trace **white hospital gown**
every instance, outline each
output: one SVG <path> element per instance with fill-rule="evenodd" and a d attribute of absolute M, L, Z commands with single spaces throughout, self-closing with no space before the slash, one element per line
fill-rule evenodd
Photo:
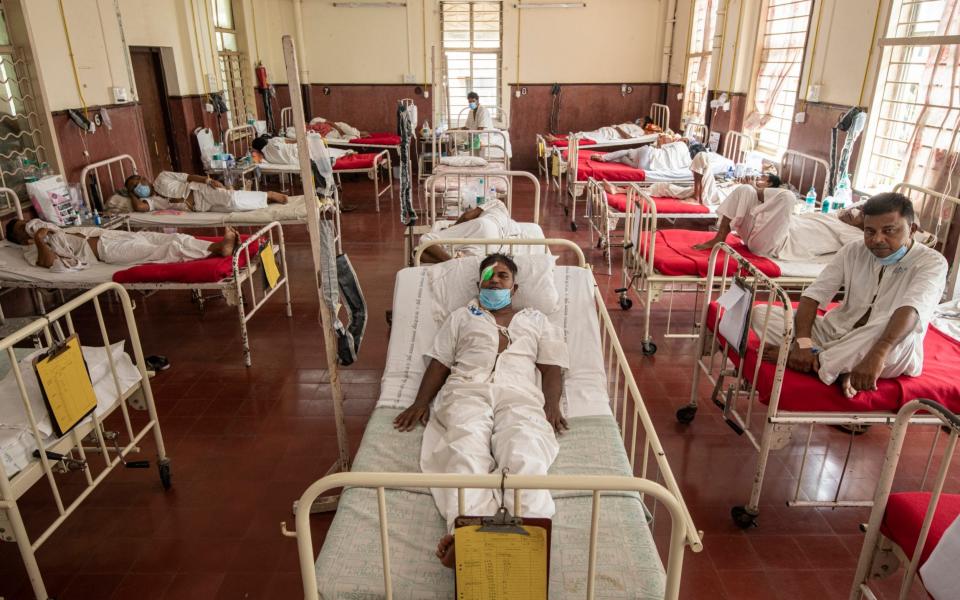
<path fill-rule="evenodd" d="M 114 265 L 133 265 L 151 263 L 180 263 L 210 257 L 210 243 L 184 234 L 171 234 L 145 231 L 135 232 L 84 227 L 71 229 L 69 233 L 61 231 L 51 231 L 45 241 L 58 257 L 49 269 L 54 272 L 62 272 L 82 270 L 97 262 Z M 24 249 L 25 259 L 32 264 L 37 265 L 38 253 L 36 246 L 32 245 Z M 97 238 L 97 251 L 95 255 L 89 244 L 88 238 Z"/>
<path fill-rule="evenodd" d="M 480 205 L 484 212 L 474 219 L 457 224 L 435 232 L 430 232 L 421 236 L 421 243 L 437 239 L 490 239 L 523 238 L 522 231 L 518 224 L 512 219 L 505 205 L 500 200 L 491 199 Z M 454 248 L 454 253 L 457 257 L 486 255 L 491 252 L 499 251 L 499 249 L 477 244 L 458 246 Z"/>
<path fill-rule="evenodd" d="M 839 220 L 835 213 L 825 214 L 818 212 L 793 214 L 798 201 L 791 190 L 779 188 L 765 188 L 764 193 L 764 202 L 760 203 L 755 187 L 748 185 L 737 186 L 717 209 L 717 216 L 730 219 L 732 229 L 743 239 L 753 253 L 788 261 L 813 262 L 826 262 L 845 245 L 864 238 L 862 230 Z"/>
<path fill-rule="evenodd" d="M 193 203 L 193 211 L 198 212 L 218 212 L 222 213 L 255 210 L 267 207 L 267 197 L 266 192 L 237 190 L 233 190 L 222 188 L 215 188 L 203 182 L 189 182 L 188 174 L 164 171 L 159 174 L 154 182 L 153 188 L 156 194 L 174 201 L 183 201 L 192 195 Z"/>
<path fill-rule="evenodd" d="M 438 332 L 433 347 L 425 356 L 426 360 L 435 359 L 449 368 L 450 373 L 443 387 L 434 400 L 430 419 L 424 433 L 420 464 L 424 473 L 463 473 L 486 474 L 507 467 L 512 474 L 545 475 L 556 457 L 559 447 L 552 427 L 545 418 L 543 394 L 538 383 L 537 364 L 569 367 L 569 358 L 562 330 L 548 321 L 544 314 L 533 309 L 523 309 L 514 315 L 508 328 L 510 341 L 506 349 L 497 355 L 500 333 L 493 317 L 473 303 L 450 314 Z M 492 516 L 500 505 L 499 490 L 465 490 L 465 516 Z M 532 517 L 551 517 L 556 509 L 549 490 L 523 491 L 521 514 Z M 455 518 L 459 515 L 456 489 L 431 489 L 437 506 L 452 533 Z M 511 493 L 503 500 L 511 514 L 518 514 Z"/>
<path fill-rule="evenodd" d="M 492 129 L 493 125 L 492 118 L 487 108 L 483 106 L 478 106 L 477 110 L 471 110 L 467 112 L 467 116 L 465 124 L 465 129 L 471 130 L 484 129 Z"/>
<path fill-rule="evenodd" d="M 923 358 L 923 338 L 943 293 L 947 270 L 947 260 L 935 250 L 915 242 L 907 253 L 897 264 L 883 267 L 861 240 L 844 246 L 802 295 L 817 301 L 824 309 L 842 288 L 846 293 L 841 305 L 816 318 L 812 334 L 814 345 L 821 349 L 818 355 L 820 365 L 819 378 L 828 385 L 834 383 L 841 374 L 848 373 L 864 358 L 882 334 L 894 312 L 901 307 L 913 307 L 919 316 L 917 325 L 904 340 L 890 351 L 880 377 L 889 379 L 900 375 L 919 376 L 922 370 Z M 771 314 L 771 331 L 782 330 L 784 309 L 763 305 L 753 312 L 754 330 L 759 329 L 768 310 Z M 869 317 L 863 326 L 854 326 L 870 310 Z M 769 343 L 779 344 L 779 337 L 768 338 Z"/>

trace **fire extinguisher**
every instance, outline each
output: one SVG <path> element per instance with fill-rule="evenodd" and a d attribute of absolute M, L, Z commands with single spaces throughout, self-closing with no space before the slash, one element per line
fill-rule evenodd
<path fill-rule="evenodd" d="M 267 78 L 267 72 L 265 67 L 262 62 L 258 62 L 255 68 L 255 72 L 257 84 L 257 87 L 262 90 L 267 89 L 269 86 Z"/>

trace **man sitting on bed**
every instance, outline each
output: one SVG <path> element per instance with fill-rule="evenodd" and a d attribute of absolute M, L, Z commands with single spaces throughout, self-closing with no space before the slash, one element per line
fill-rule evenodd
<path fill-rule="evenodd" d="M 248 211 L 264 208 L 270 203 L 285 204 L 288 199 L 286 195 L 278 192 L 265 192 L 226 189 L 222 183 L 211 178 L 174 172 L 162 171 L 152 183 L 145 177 L 137 174 L 131 175 L 124 182 L 125 201 L 119 202 L 112 199 L 108 202 L 108 208 L 120 212 L 146 212 L 172 209 L 191 212 L 215 212 L 222 213 Z"/>
<path fill-rule="evenodd" d="M 815 212 L 793 214 L 799 200 L 791 190 L 781 187 L 781 180 L 776 174 L 760 175 L 753 184 L 742 184 L 736 187 L 717 209 L 719 221 L 717 234 L 709 241 L 693 246 L 698 250 L 709 250 L 727 238 L 731 231 L 735 231 L 754 254 L 787 261 L 812 262 L 825 262 L 844 246 L 863 237 L 863 215 L 858 207 L 826 214 Z"/>
<path fill-rule="evenodd" d="M 121 230 L 107 230 L 91 227 L 78 227 L 65 231 L 54 225 L 39 219 L 26 220 L 13 218 L 6 226 L 6 239 L 23 246 L 25 259 L 31 264 L 57 272 L 81 271 L 97 261 L 113 265 L 134 265 L 148 263 L 180 263 L 210 257 L 228 257 L 232 255 L 239 241 L 239 233 L 229 226 L 220 242 L 203 241 L 188 235 L 151 232 L 133 232 Z"/>
<path fill-rule="evenodd" d="M 421 236 L 420 244 L 437 239 L 495 239 L 518 238 L 522 237 L 522 231 L 517 222 L 512 219 L 506 206 L 499 199 L 488 199 L 481 205 L 470 207 L 451 226 L 437 232 L 430 232 Z M 445 262 L 453 257 L 441 246 L 431 246 L 425 250 L 422 256 L 422 262 L 429 263 Z M 464 245 L 456 248 L 456 256 L 475 256 L 483 253 L 484 247 L 477 245 Z"/>
<path fill-rule="evenodd" d="M 944 257 L 935 250 L 915 241 L 911 236 L 918 231 L 911 199 L 897 193 L 881 193 L 870 198 L 863 206 L 863 239 L 844 246 L 810 286 L 803 291 L 795 319 L 795 338 L 788 354 L 788 367 L 797 371 L 814 373 L 827 385 L 838 382 L 844 394 L 850 399 L 861 391 L 877 389 L 877 379 L 920 375 L 923 363 L 923 339 L 929 322 L 943 295 L 948 267 Z M 763 359 L 776 360 L 781 341 L 776 333 L 783 330 L 784 308 L 762 305 L 753 311 L 752 324 L 756 332 L 762 328 L 768 312 L 770 319 Z M 846 290 L 842 304 L 819 317 L 817 308 L 825 308 L 841 289 Z"/>
<path fill-rule="evenodd" d="M 562 330 L 548 321 L 544 314 L 531 308 L 516 310 L 510 302 L 518 287 L 516 280 L 517 267 L 513 260 L 502 254 L 491 254 L 480 263 L 479 299 L 451 313 L 438 331 L 432 348 L 425 356 L 429 361 L 413 405 L 395 418 L 394 426 L 401 431 L 412 431 L 419 422 L 425 425 L 420 463 L 423 473 L 487 474 L 507 467 L 510 474 L 546 475 L 559 450 L 556 435 L 569 428 L 561 412 L 562 372 L 570 364 Z M 440 540 L 436 554 L 446 567 L 454 567 L 453 531 L 455 518 L 459 515 L 457 489 L 431 489 L 438 508 L 446 520 L 449 533 Z M 464 490 L 466 516 L 493 516 L 500 505 L 497 490 Z M 523 491 L 523 515 L 550 518 L 556 509 L 549 490 Z M 512 494 L 507 494 L 504 502 L 511 514 L 516 514 Z M 542 385 L 536 384 L 539 371 Z"/>

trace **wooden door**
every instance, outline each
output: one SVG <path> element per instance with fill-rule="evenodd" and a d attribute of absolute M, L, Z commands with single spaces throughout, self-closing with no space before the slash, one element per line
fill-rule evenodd
<path fill-rule="evenodd" d="M 154 176 L 161 172 L 174 170 L 175 162 L 173 139 L 166 91 L 161 64 L 159 48 L 131 48 L 130 52 L 147 141 L 147 148 Z"/>

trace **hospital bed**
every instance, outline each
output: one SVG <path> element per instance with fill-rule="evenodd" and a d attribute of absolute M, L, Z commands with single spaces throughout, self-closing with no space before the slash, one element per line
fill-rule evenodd
<path fill-rule="evenodd" d="M 705 124 L 696 122 L 689 122 L 685 125 L 684 130 L 683 137 L 687 138 L 705 145 L 709 145 L 709 129 Z"/>
<path fill-rule="evenodd" d="M 332 139 L 324 138 L 328 145 L 332 147 L 361 150 L 362 149 L 391 150 L 399 155 L 402 144 L 400 136 L 394 133 L 386 132 L 377 132 L 365 137 L 354 138 L 350 140 Z M 281 108 L 281 131 L 285 134 L 288 128 L 293 125 L 292 114 L 292 107 Z M 413 105 L 413 99 L 402 99 L 401 102 L 408 106 Z"/>
<path fill-rule="evenodd" d="M 557 143 L 547 142 L 543 134 L 536 134 L 538 162 L 538 174 L 548 177 L 558 190 L 563 189 L 563 175 L 567 170 L 567 165 L 563 160 L 562 151 L 569 147 L 570 139 L 576 134 L 569 134 L 565 136 L 557 136 L 561 138 Z M 651 133 L 636 137 L 601 141 L 581 139 L 580 143 L 582 147 L 588 145 L 592 148 L 609 150 L 633 147 L 656 142 L 661 133 Z M 649 115 L 653 122 L 663 131 L 667 131 L 669 127 L 670 113 L 668 106 L 654 103 L 651 107 Z"/>
<path fill-rule="evenodd" d="M 37 552 L 117 467 L 149 467 L 146 461 L 127 463 L 148 435 L 152 436 L 157 451 L 157 464 L 163 489 L 171 487 L 171 465 L 165 449 L 130 298 L 125 290 L 117 283 L 102 283 L 0 340 L 0 388 L 3 401 L 0 414 L 0 540 L 16 543 L 37 600 L 46 600 L 54 595 L 47 590 L 37 559 Z M 86 320 L 94 313 L 98 335 L 82 333 L 79 337 L 97 401 L 94 412 L 62 437 L 56 436 L 46 409 L 31 361 L 43 352 L 39 347 L 23 348 L 24 343 L 49 349 L 65 335 L 76 334 L 74 314 Z M 47 485 L 52 502 L 44 506 L 45 513 L 53 511 L 42 530 L 28 533 L 18 502 L 35 485 L 42 481 Z M 102 302 L 106 301 L 115 307 L 114 300 L 118 301 L 126 327 L 123 335 L 115 343 L 108 335 Z M 131 414 L 131 409 L 148 412 L 145 419 Z M 84 326 L 82 332 L 95 330 Z"/>
<path fill-rule="evenodd" d="M 460 157 L 480 158 L 487 162 L 487 168 L 496 168 L 510 171 L 511 150 L 509 134 L 508 130 L 490 129 L 478 129 L 476 130 L 448 130 L 434 135 L 436 145 L 440 158 L 437 162 L 438 166 L 433 170 L 434 175 L 444 167 L 444 159 Z M 460 168 L 464 165 L 453 165 Z"/>
<path fill-rule="evenodd" d="M 204 259 L 185 263 L 120 266 L 97 262 L 80 271 L 60 273 L 28 263 L 23 254 L 23 247 L 4 239 L 0 231 L 0 288 L 21 288 L 33 291 L 34 299 L 41 311 L 45 310 L 38 290 L 84 290 L 94 288 L 105 282 L 120 281 L 126 290 L 190 290 L 202 313 L 207 299 L 203 297 L 203 291 L 211 290 L 220 294 L 228 304 L 236 306 L 241 337 L 244 365 L 251 366 L 251 351 L 246 325 L 275 292 L 284 291 L 287 318 L 292 316 L 287 270 L 287 257 L 283 231 L 280 223 L 272 222 L 254 231 L 239 244 L 232 257 Z M 266 286 L 259 262 L 260 250 L 268 245 L 272 247 L 280 275 L 273 289 Z M 22 219 L 22 213 L 18 204 L 17 216 Z"/>
<path fill-rule="evenodd" d="M 560 453 L 548 476 L 506 476 L 504 484 L 507 489 L 552 489 L 556 500 L 551 553 L 550 598 L 677 598 L 685 544 L 699 552 L 702 538 L 691 519 L 599 291 L 579 247 L 567 240 L 482 240 L 489 244 L 547 244 L 577 259 L 577 267 L 555 267 L 552 273 L 560 303 L 550 318 L 564 328 L 568 345 L 576 349 L 571 368 L 565 375 L 562 406 L 571 428 L 560 437 Z M 493 488 L 501 486 L 501 475 L 420 474 L 419 462 L 422 428 L 404 434 L 393 429 L 391 420 L 414 399 L 425 365 L 421 355 L 428 349 L 439 326 L 438 304 L 469 292 L 471 272 L 463 279 L 452 274 L 477 266 L 475 259 L 471 267 L 451 262 L 399 271 L 393 301 L 393 324 L 379 402 L 373 411 L 351 472 L 329 476 L 311 484 L 298 501 L 295 533 L 282 529 L 287 536 L 297 536 L 305 598 L 337 598 L 344 594 L 381 598 L 450 598 L 454 593 L 453 572 L 439 564 L 432 552 L 447 529 L 426 487 Z M 314 500 L 326 490 L 346 487 L 318 556 L 313 546 L 309 511 Z M 651 537 L 650 521 L 670 514 L 670 542 L 662 560 Z"/>
<path fill-rule="evenodd" d="M 171 210 L 126 213 L 128 225 L 138 228 L 171 228 L 184 229 L 207 228 L 215 229 L 227 226 L 246 227 L 262 227 L 276 221 L 282 225 L 306 225 L 306 204 L 302 195 L 290 197 L 287 204 L 269 204 L 266 208 L 251 211 L 219 212 L 198 212 Z M 83 168 L 80 175 L 83 199 L 90 212 L 96 206 L 91 190 L 98 190 L 100 197 L 109 200 L 124 189 L 123 185 L 127 177 L 138 172 L 137 164 L 130 155 L 120 155 L 90 164 Z M 329 214 L 336 221 L 337 242 L 340 243 L 340 213 L 336 209 L 336 193 L 333 201 L 319 201 L 321 212 Z"/>
<path fill-rule="evenodd" d="M 877 487 L 873 497 L 873 505 L 850 596 L 851 600 L 878 599 L 871 581 L 895 575 L 903 564 L 899 597 L 908 597 L 919 574 L 925 591 L 938 600 L 954 597 L 956 590 L 955 569 L 957 564 L 950 560 L 957 546 L 958 525 L 952 526 L 960 514 L 960 494 L 948 492 L 947 478 L 950 473 L 960 427 L 960 417 L 934 400 L 920 399 L 907 403 L 897 413 Z M 931 471 L 934 462 L 928 459 L 918 489 L 923 490 L 929 487 L 929 491 L 892 491 L 908 428 L 918 411 L 923 411 L 938 419 L 942 429 L 937 429 L 936 440 L 946 431 L 947 439 L 940 451 L 939 465 L 934 475 Z M 932 558 L 929 570 L 918 572 Z M 952 589 L 943 589 L 952 578 Z M 933 556 L 934 551 L 945 555 Z"/>
<path fill-rule="evenodd" d="M 460 190 L 466 188 L 479 178 L 473 170 L 452 169 L 431 176 L 427 179 L 423 196 L 425 204 L 421 206 L 421 214 L 425 215 L 425 224 L 408 228 L 408 234 L 405 238 L 405 254 L 408 258 L 407 265 L 413 265 L 413 252 L 418 243 L 419 236 L 429 232 L 437 232 L 451 226 L 461 214 Z M 483 177 L 487 188 L 492 183 L 495 188 L 504 190 L 496 195 L 503 201 L 509 213 L 513 217 L 513 188 L 515 179 L 526 179 L 533 184 L 533 210 L 532 221 L 527 222 L 523 221 L 517 222 L 524 239 L 544 239 L 544 233 L 539 222 L 540 218 L 541 190 L 539 180 L 527 171 L 516 171 L 492 170 L 484 173 Z M 517 248 L 522 251 L 530 247 Z"/>
<path fill-rule="evenodd" d="M 690 403 L 676 411 L 680 423 L 691 423 L 699 406 L 701 373 L 712 386 L 711 399 L 722 410 L 723 418 L 737 434 L 746 436 L 758 454 L 749 502 L 732 508 L 731 515 L 737 525 L 744 528 L 754 525 L 759 514 L 759 501 L 770 452 L 788 447 L 796 430 L 806 428 L 801 460 L 792 499 L 787 502 L 788 506 L 812 507 L 871 506 L 871 500 L 840 497 L 855 436 L 852 428 L 835 493 L 827 500 L 817 480 L 815 490 L 808 492 L 802 488 L 811 483 L 808 468 L 815 425 L 890 425 L 904 404 L 915 398 L 934 398 L 956 409 L 960 392 L 956 374 L 960 361 L 960 328 L 953 312 L 942 314 L 932 322 L 925 336 L 923 372 L 920 376 L 878 380 L 876 391 L 861 391 L 852 399 L 846 398 L 838 385 L 826 385 L 814 374 L 786 370 L 787 357 L 793 338 L 793 306 L 791 297 L 784 289 L 730 246 L 720 243 L 711 254 L 700 321 L 703 325 L 698 339 Z M 774 324 L 770 318 L 756 320 L 756 331 L 750 331 L 743 348 L 736 348 L 719 332 L 718 322 L 726 316 L 716 300 L 738 282 L 747 290 L 750 306 L 761 303 L 785 306 L 784 323 L 776 333 L 783 336 L 775 363 L 758 360 L 758 350 L 768 344 Z M 913 423 L 939 424 L 938 418 L 919 414 L 911 418 Z M 727 263 L 728 269 L 715 267 Z"/>

